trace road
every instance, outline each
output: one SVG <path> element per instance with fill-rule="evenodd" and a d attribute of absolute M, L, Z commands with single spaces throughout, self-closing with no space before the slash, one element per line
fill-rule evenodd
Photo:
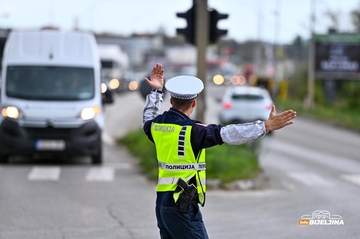
<path fill-rule="evenodd" d="M 106 125 L 103 137 L 104 145 L 104 164 L 100 166 L 92 166 L 87 158 L 78 158 L 75 162 L 60 159 L 27 161 L 15 157 L 9 165 L 0 165 L 0 239 L 114 239 L 159 239 L 154 212 L 155 185 L 143 176 L 135 158 L 122 147 L 115 143 L 115 139 L 140 126 L 142 108 L 145 103 L 138 92 L 130 92 L 118 96 L 115 104 L 106 107 Z M 206 206 L 202 210 L 204 219 L 210 238 L 232 239 L 245 238 L 285 239 L 292 238 L 317 238 L 321 239 L 338 238 L 359 238 L 360 232 L 360 209 L 358 205 L 360 197 L 360 136 L 349 131 L 340 129 L 300 117 L 298 117 L 293 125 L 262 139 L 259 159 L 264 172 L 263 176 L 266 180 L 262 189 L 245 191 L 237 190 L 210 190 L 207 194 Z M 327 210 L 333 218 L 341 218 L 343 225 L 298 225 L 302 216 L 310 217 L 318 210 Z M 220 107 L 215 98 L 221 95 L 223 89 L 209 86 L 207 93 L 207 109 L 205 123 L 217 123 L 216 115 Z M 170 107 L 166 96 L 163 109 Z"/>

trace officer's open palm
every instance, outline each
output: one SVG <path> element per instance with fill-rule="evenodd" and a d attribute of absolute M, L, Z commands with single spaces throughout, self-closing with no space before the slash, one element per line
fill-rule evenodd
<path fill-rule="evenodd" d="M 293 120 L 296 116 L 296 112 L 292 110 L 287 110 L 278 114 L 276 114 L 275 110 L 275 106 L 273 105 L 270 113 L 269 118 L 265 123 L 266 130 L 268 131 L 277 130 L 282 128 L 291 124 L 293 124 Z"/>
<path fill-rule="evenodd" d="M 164 70 L 161 64 L 160 65 L 159 63 L 155 65 L 152 71 L 150 76 L 150 80 L 147 78 L 145 78 L 145 80 L 149 85 L 150 86 L 154 89 L 158 90 L 162 90 L 163 88 L 164 82 L 163 73 L 164 75 Z"/>

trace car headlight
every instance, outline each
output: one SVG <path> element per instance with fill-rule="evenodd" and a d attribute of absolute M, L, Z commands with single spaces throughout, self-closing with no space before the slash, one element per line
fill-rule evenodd
<path fill-rule="evenodd" d="M 231 83 L 234 85 L 244 85 L 246 82 L 246 78 L 243 76 L 241 76 L 235 75 L 231 77 Z"/>
<path fill-rule="evenodd" d="M 14 106 L 7 106 L 9 107 L 4 107 L 1 112 L 3 117 L 15 119 L 17 119 L 21 117 L 22 117 L 21 111 L 16 107 Z"/>
<path fill-rule="evenodd" d="M 82 109 L 80 116 L 82 120 L 89 120 L 93 118 L 98 114 L 100 113 L 100 108 L 97 106 L 93 106 L 95 107 L 90 107 Z"/>
<path fill-rule="evenodd" d="M 112 89 L 117 89 L 120 85 L 120 81 L 118 79 L 114 78 L 112 79 L 111 79 L 109 83 L 109 87 Z"/>
<path fill-rule="evenodd" d="M 105 93 L 107 90 L 107 85 L 105 83 L 101 83 L 101 93 Z"/>
<path fill-rule="evenodd" d="M 130 81 L 132 82 L 129 82 L 128 86 L 129 90 L 133 91 L 138 89 L 138 82 L 134 81 Z"/>
<path fill-rule="evenodd" d="M 224 83 L 224 77 L 223 76 L 218 74 L 219 75 L 215 75 L 213 78 L 213 82 L 217 85 L 220 85 Z"/>

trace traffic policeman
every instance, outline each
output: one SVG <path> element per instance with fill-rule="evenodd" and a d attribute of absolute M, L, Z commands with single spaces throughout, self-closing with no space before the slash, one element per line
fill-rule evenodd
<path fill-rule="evenodd" d="M 292 124 L 297 112 L 289 110 L 276 114 L 274 105 L 267 121 L 259 121 L 243 124 L 233 124 L 225 126 L 214 124 L 205 125 L 198 121 L 189 118 L 196 105 L 196 97 L 203 90 L 204 86 L 201 80 L 193 76 L 182 75 L 172 78 L 166 82 L 165 87 L 170 94 L 170 102 L 172 106 L 168 111 L 160 113 L 163 96 L 164 79 L 163 78 L 164 70 L 161 64 L 156 64 L 153 68 L 149 79 L 145 78 L 145 80 L 153 90 L 147 95 L 143 115 L 143 130 L 150 140 L 155 144 L 159 170 L 157 187 L 156 210 L 157 225 L 162 239 L 204 239 L 208 237 L 199 206 L 204 206 L 206 190 L 206 172 L 205 149 L 217 145 L 225 143 L 235 145 L 247 143 L 263 137 L 270 131 L 279 129 Z"/>

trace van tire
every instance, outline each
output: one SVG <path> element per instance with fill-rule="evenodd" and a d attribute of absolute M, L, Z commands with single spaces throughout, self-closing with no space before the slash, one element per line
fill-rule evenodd
<path fill-rule="evenodd" d="M 5 154 L 0 154 L 0 163 L 4 163 L 4 164 L 8 163 L 8 158 L 9 156 Z"/>
<path fill-rule="evenodd" d="M 101 164 L 102 162 L 102 152 L 101 147 L 100 147 L 97 154 L 93 155 L 92 156 L 92 164 Z"/>

